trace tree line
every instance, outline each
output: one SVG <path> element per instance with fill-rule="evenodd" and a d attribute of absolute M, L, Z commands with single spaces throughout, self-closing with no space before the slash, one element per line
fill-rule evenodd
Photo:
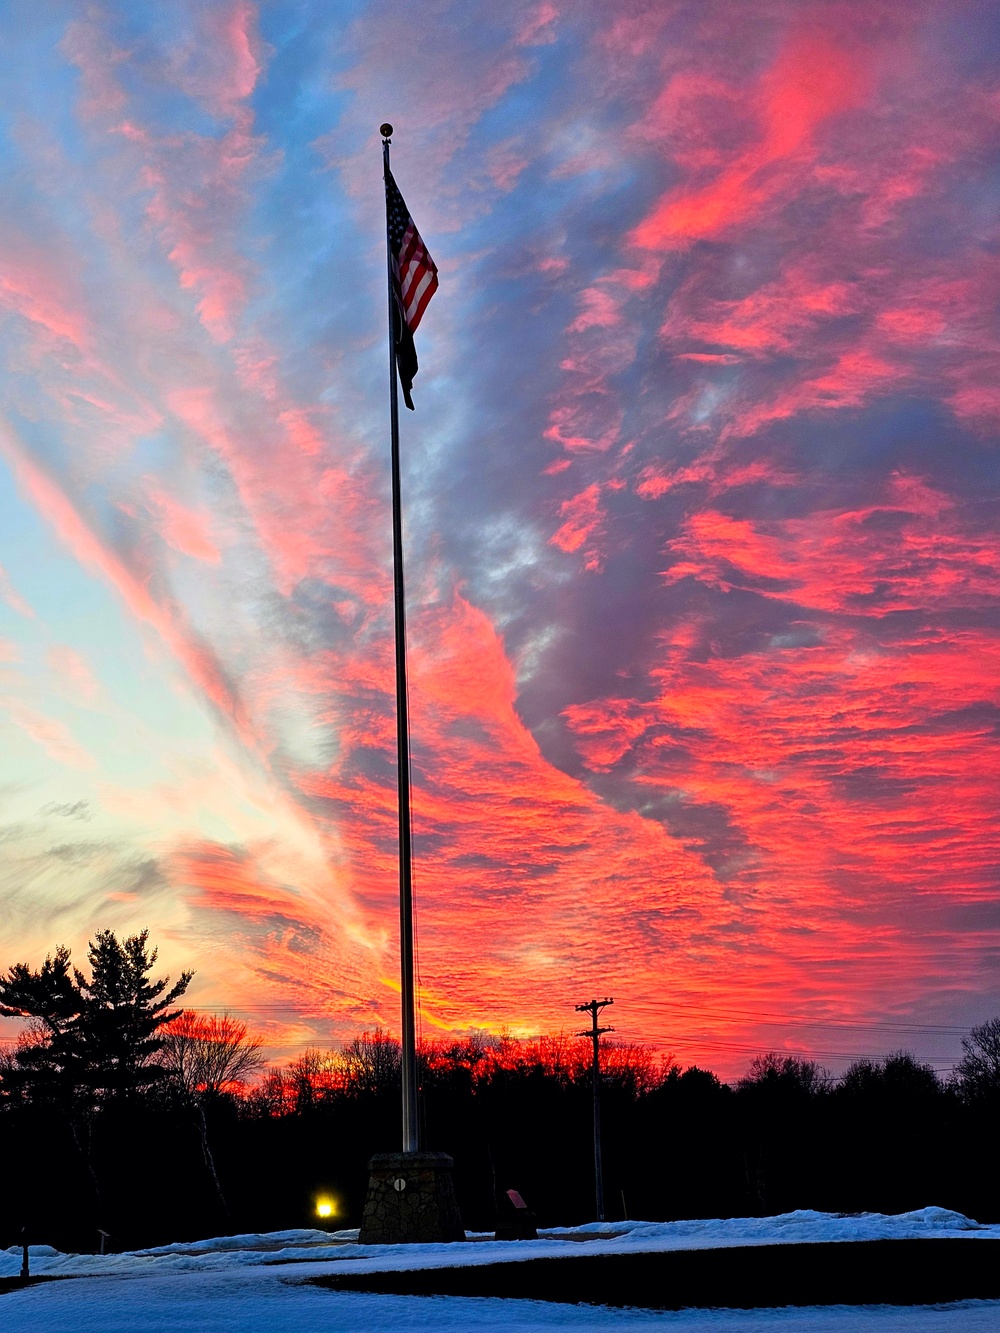
<path fill-rule="evenodd" d="M 192 976 L 153 978 L 156 956 L 145 931 L 122 940 L 104 930 L 89 943 L 89 973 L 76 968 L 61 947 L 37 971 L 19 963 L 0 976 L 0 1013 L 26 1022 L 17 1044 L 0 1056 L 0 1149 L 5 1166 L 0 1202 L 0 1247 L 16 1243 L 22 1233 L 62 1248 L 96 1249 L 99 1227 L 118 1249 L 229 1232 L 317 1225 L 316 1199 L 334 1201 L 333 1227 L 358 1225 L 371 1154 L 396 1147 L 399 1136 L 400 1046 L 383 1030 L 361 1033 L 334 1051 L 307 1050 L 281 1067 L 265 1067 L 260 1040 L 234 1017 L 197 1015 L 180 1004 Z M 948 1080 L 906 1051 L 855 1063 L 837 1080 L 811 1061 L 776 1053 L 761 1054 L 734 1085 L 695 1065 L 684 1069 L 641 1045 L 606 1041 L 601 1050 L 607 1216 L 665 1219 L 776 1213 L 796 1209 L 899 1212 L 933 1203 L 988 1220 L 1000 1217 L 1000 1164 L 994 1142 L 1000 1099 L 1000 1019 L 993 1019 L 963 1038 L 963 1057 Z M 452 1153 L 464 1222 L 470 1230 L 493 1230 L 504 1191 L 516 1187 L 546 1226 L 592 1221 L 590 1043 L 575 1037 L 476 1037 L 425 1043 L 419 1052 L 421 1113 L 425 1145 Z"/>

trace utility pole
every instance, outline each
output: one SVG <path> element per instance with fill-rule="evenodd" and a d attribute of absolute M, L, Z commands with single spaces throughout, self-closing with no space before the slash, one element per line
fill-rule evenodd
<path fill-rule="evenodd" d="M 593 1088 L 593 1117 L 595 1194 L 597 1217 L 598 1222 L 605 1222 L 601 1141 L 600 1094 L 599 1037 L 605 1033 L 615 1030 L 611 1027 L 598 1027 L 598 1015 L 602 1009 L 614 1003 L 613 998 L 605 998 L 599 1001 L 594 999 L 588 1003 L 574 1006 L 577 1012 L 589 1012 L 592 1018 L 592 1029 L 576 1035 L 590 1038 L 593 1043 L 593 1062 L 592 1066 Z"/>

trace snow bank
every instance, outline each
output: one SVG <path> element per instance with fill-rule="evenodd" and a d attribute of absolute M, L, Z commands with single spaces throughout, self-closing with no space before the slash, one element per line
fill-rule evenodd
<path fill-rule="evenodd" d="M 357 1241 L 359 1233 L 357 1228 L 333 1232 L 315 1229 L 293 1229 L 268 1233 L 250 1233 L 224 1237 L 217 1237 L 195 1242 L 177 1242 L 167 1245 L 135 1251 L 136 1256 L 155 1256 L 180 1253 L 187 1254 L 228 1251 L 273 1251 L 288 1247 L 309 1246 L 329 1246 L 331 1241 L 346 1242 Z"/>
<path fill-rule="evenodd" d="M 589 1253 L 620 1253 L 624 1251 L 658 1251 L 750 1245 L 913 1238 L 957 1237 L 1000 1239 L 1000 1225 L 985 1226 L 956 1212 L 934 1206 L 902 1214 L 831 1214 L 806 1209 L 764 1218 L 701 1219 L 671 1222 L 628 1221 L 542 1230 L 537 1241 L 490 1243 L 485 1235 L 454 1244 L 390 1246 L 358 1244 L 356 1229 L 335 1232 L 301 1229 L 220 1237 L 104 1256 L 63 1254 L 44 1244 L 29 1247 L 32 1275 L 69 1276 L 147 1276 L 177 1272 L 220 1271 L 276 1265 L 301 1266 L 345 1264 L 357 1272 L 490 1263 L 579 1253 L 583 1243 Z M 0 1277 L 17 1276 L 21 1266 L 21 1248 L 0 1251 Z"/>
<path fill-rule="evenodd" d="M 540 1235 L 577 1239 L 582 1234 L 618 1242 L 632 1249 L 641 1241 L 641 1248 L 694 1248 L 763 1243 L 794 1243 L 904 1238 L 976 1233 L 1000 1238 L 1000 1227 L 985 1226 L 957 1212 L 937 1207 L 928 1207 L 908 1213 L 887 1215 L 875 1213 L 831 1214 L 808 1210 L 798 1210 L 782 1215 L 758 1218 L 702 1219 L 659 1223 L 629 1222 L 595 1224 L 587 1227 L 549 1229 Z"/>

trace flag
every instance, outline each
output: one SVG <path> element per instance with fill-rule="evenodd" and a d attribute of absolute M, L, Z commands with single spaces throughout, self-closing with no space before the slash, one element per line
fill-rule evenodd
<path fill-rule="evenodd" d="M 391 174 L 386 174 L 387 221 L 391 259 L 395 318 L 394 338 L 397 368 L 406 406 L 413 411 L 411 395 L 412 383 L 418 368 L 413 335 L 431 298 L 438 286 L 437 269 L 420 236 Z"/>

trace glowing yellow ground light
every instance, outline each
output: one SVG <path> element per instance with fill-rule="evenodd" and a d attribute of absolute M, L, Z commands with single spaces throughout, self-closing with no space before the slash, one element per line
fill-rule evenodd
<path fill-rule="evenodd" d="M 316 1200 L 316 1212 L 317 1216 L 324 1219 L 332 1217 L 336 1211 L 334 1202 L 328 1198 L 321 1197 Z"/>

